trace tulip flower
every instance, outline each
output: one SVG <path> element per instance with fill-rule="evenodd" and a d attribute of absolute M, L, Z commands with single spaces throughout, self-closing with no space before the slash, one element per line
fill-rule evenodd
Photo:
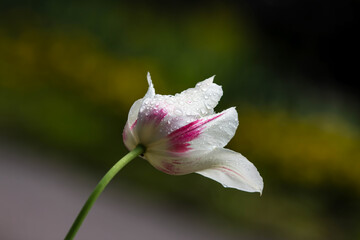
<path fill-rule="evenodd" d="M 249 192 L 263 192 L 263 180 L 255 166 L 242 155 L 234 151 L 224 148 L 234 135 L 238 126 L 238 116 L 234 106 L 219 113 L 213 111 L 223 94 L 221 86 L 214 83 L 212 77 L 196 84 L 195 88 L 191 88 L 173 96 L 156 94 L 149 72 L 147 77 L 149 88 L 143 99 L 136 100 L 130 109 L 123 133 L 123 142 L 130 152 L 116 163 L 99 182 L 78 215 L 64 240 L 72 240 L 95 201 L 111 180 L 124 166 L 139 155 L 145 159 L 157 169 L 171 175 L 181 175 L 193 173 L 197 173 L 218 182 L 227 187 Z"/>
<path fill-rule="evenodd" d="M 218 182 L 224 186 L 250 192 L 262 192 L 263 186 L 263 181 L 255 166 L 239 153 L 224 148 L 234 135 L 238 125 L 238 116 L 234 107 L 230 108 L 219 113 L 214 113 L 214 108 L 218 103 L 223 94 L 222 88 L 213 82 L 214 76 L 196 84 L 195 88 L 190 88 L 174 96 L 156 94 L 149 72 L 147 77 L 149 88 L 144 98 L 137 100 L 132 106 L 128 115 L 128 119 L 123 132 L 123 139 L 126 146 L 130 151 L 140 144 L 144 146 L 146 150 L 143 156 L 147 161 L 157 169 L 170 175 L 183 175 L 195 172 Z"/>

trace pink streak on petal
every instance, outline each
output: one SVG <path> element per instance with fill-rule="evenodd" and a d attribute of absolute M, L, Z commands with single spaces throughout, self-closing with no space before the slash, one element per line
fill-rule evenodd
<path fill-rule="evenodd" d="M 190 146 L 190 141 L 191 141 L 197 138 L 202 132 L 202 130 L 206 128 L 205 124 L 216 119 L 217 118 L 223 115 L 225 113 L 221 113 L 207 120 L 198 119 L 180 128 L 173 132 L 168 136 L 170 139 L 171 145 L 170 150 L 173 152 L 182 153 L 186 152 L 191 149 Z"/>
<path fill-rule="evenodd" d="M 128 133 L 127 128 L 128 123 L 126 123 L 126 125 L 124 129 L 122 135 L 124 143 L 128 137 Z M 137 119 L 132 125 L 129 130 L 131 131 L 136 126 L 137 122 Z"/>
<path fill-rule="evenodd" d="M 125 142 L 127 138 L 126 131 L 126 125 L 125 127 L 122 134 L 123 140 L 123 142 Z"/>
<path fill-rule="evenodd" d="M 225 173 L 229 173 L 230 171 L 230 173 L 235 175 L 241 178 L 247 180 L 243 177 L 245 176 L 243 176 L 237 172 L 227 167 L 221 166 L 220 168 L 220 172 L 221 171 Z"/>
<path fill-rule="evenodd" d="M 131 131 L 135 125 L 137 120 L 136 120 L 132 126 L 131 126 L 129 130 L 128 129 L 128 121 L 126 124 L 123 130 L 123 131 L 122 135 L 124 143 L 126 141 L 128 137 L 129 131 Z"/>
<path fill-rule="evenodd" d="M 134 130 L 132 129 L 136 126 L 137 122 L 137 118 L 134 123 L 131 125 L 130 130 Z"/>
<path fill-rule="evenodd" d="M 144 113 L 141 115 L 146 117 L 143 118 L 144 124 L 152 123 L 151 124 L 159 125 L 159 124 L 164 118 L 167 114 L 167 111 L 164 109 L 151 109 L 149 113 L 148 112 L 146 116 Z"/>
<path fill-rule="evenodd" d="M 162 164 L 165 169 L 166 173 L 174 175 L 177 172 L 175 168 L 175 165 L 171 164 L 172 163 L 163 162 L 163 164 Z"/>
<path fill-rule="evenodd" d="M 178 172 L 174 170 L 174 165 L 170 164 L 172 163 L 162 162 L 162 166 L 160 167 L 161 166 L 156 166 L 155 168 L 167 174 L 174 175 L 176 175 Z"/>
<path fill-rule="evenodd" d="M 182 161 L 178 160 L 174 160 L 173 159 L 172 164 L 179 165 L 177 164 L 182 164 Z"/>

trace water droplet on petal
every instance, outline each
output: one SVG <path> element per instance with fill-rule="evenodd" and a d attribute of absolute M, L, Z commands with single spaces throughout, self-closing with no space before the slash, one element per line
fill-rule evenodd
<path fill-rule="evenodd" d="M 207 109 L 212 109 L 208 102 L 205 102 L 205 105 Z"/>
<path fill-rule="evenodd" d="M 174 114 L 178 116 L 182 116 L 183 114 L 183 113 L 180 109 L 176 108 L 174 111 Z"/>
<path fill-rule="evenodd" d="M 171 105 L 175 103 L 174 102 L 171 98 L 168 98 L 165 102 Z"/>

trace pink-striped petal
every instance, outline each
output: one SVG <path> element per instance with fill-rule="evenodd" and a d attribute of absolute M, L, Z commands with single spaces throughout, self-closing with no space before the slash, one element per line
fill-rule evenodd
<path fill-rule="evenodd" d="M 183 175 L 195 172 L 206 177 L 221 183 L 224 187 L 233 188 L 244 191 L 251 192 L 259 192 L 261 195 L 263 188 L 263 180 L 255 166 L 243 156 L 241 154 L 225 148 L 216 148 L 210 152 L 205 153 L 196 157 L 191 155 L 189 156 L 170 156 L 162 155 L 157 152 L 147 151 L 145 154 L 145 158 L 157 169 L 165 173 L 172 175 Z"/>
<path fill-rule="evenodd" d="M 191 122 L 173 131 L 166 136 L 161 138 L 157 141 L 154 141 L 148 145 L 148 149 L 151 150 L 156 151 L 162 154 L 166 154 L 170 156 L 185 155 L 190 155 L 194 156 L 203 154 L 212 150 L 217 147 L 224 147 L 231 139 L 234 135 L 238 124 L 238 117 L 235 108 L 230 108 L 220 113 L 204 117 Z"/>

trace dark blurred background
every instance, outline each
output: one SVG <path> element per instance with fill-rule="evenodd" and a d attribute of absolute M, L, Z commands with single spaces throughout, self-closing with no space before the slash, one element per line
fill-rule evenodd
<path fill-rule="evenodd" d="M 140 239 L 139 233 L 144 229 L 147 239 L 161 239 L 157 230 L 168 231 L 170 235 L 162 235 L 163 239 L 210 239 L 205 233 L 215 231 L 211 239 L 225 238 L 234 239 L 360 239 L 360 155 L 358 73 L 358 1 L 286 1 L 266 0 L 170 2 L 164 1 L 149 3 L 145 1 L 122 2 L 114 1 L 4 1 L 0 3 L 0 208 L 0 239 L 7 239 L 62 239 L 92 188 L 104 173 L 127 152 L 122 142 L 121 134 L 131 104 L 145 94 L 147 88 L 146 73 L 151 72 L 156 91 L 161 94 L 173 94 L 194 86 L 197 82 L 216 74 L 215 82 L 223 86 L 224 95 L 216 111 L 237 105 L 240 124 L 235 137 L 228 146 L 243 154 L 256 165 L 264 179 L 265 187 L 262 196 L 222 188 L 219 184 L 195 174 L 178 177 L 170 176 L 157 171 L 140 158 L 134 161 L 119 174 L 100 198 L 111 200 L 97 203 L 113 209 L 103 215 L 95 209 L 79 235 L 79 239 L 90 239 L 85 232 L 90 232 L 95 239 Z M 142 213 L 125 215 L 124 222 L 116 226 L 125 209 L 152 209 L 155 202 L 160 205 L 145 218 Z M 122 227 L 130 230 L 129 235 L 117 235 L 113 232 Z M 170 228 L 162 227 L 166 222 L 182 219 Z M 112 227 L 93 227 L 104 221 L 103 216 Z M 125 195 L 132 196 L 130 201 L 123 200 Z M 200 222 L 202 227 L 189 227 L 194 222 L 195 226 Z M 130 215 L 133 221 L 127 222 Z"/>

